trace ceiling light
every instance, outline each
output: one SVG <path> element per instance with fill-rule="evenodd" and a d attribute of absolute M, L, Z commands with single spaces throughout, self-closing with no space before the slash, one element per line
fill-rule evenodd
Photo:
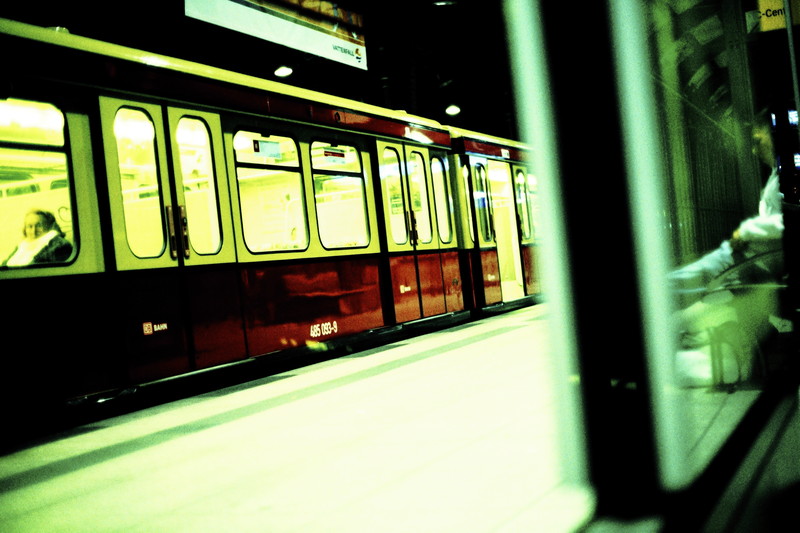
<path fill-rule="evenodd" d="M 293 68 L 286 66 L 280 66 L 274 71 L 274 75 L 281 78 L 290 76 L 293 72 Z"/>
<path fill-rule="evenodd" d="M 451 116 L 455 116 L 459 114 L 461 111 L 460 107 L 454 104 L 452 104 L 447 107 L 445 111 L 447 115 Z"/>

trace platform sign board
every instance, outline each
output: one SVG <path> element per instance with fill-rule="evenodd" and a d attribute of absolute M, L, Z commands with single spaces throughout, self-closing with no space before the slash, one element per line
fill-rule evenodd
<path fill-rule="evenodd" d="M 310 3 L 299 0 L 285 0 L 278 2 L 263 0 L 185 0 L 184 11 L 186 16 L 315 55 L 362 69 L 367 71 L 367 57 L 361 15 L 341 8 L 334 2 L 324 0 Z"/>
<path fill-rule="evenodd" d="M 763 31 L 768 31 L 786 28 L 787 14 L 790 10 L 794 26 L 800 24 L 800 0 L 791 0 L 787 2 L 784 0 L 758 0 L 758 11 L 752 14 L 758 25 L 758 30 Z"/>

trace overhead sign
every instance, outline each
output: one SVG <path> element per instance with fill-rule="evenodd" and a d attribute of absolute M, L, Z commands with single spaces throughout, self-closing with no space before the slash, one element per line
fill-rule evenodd
<path fill-rule="evenodd" d="M 758 11 L 756 15 L 760 32 L 786 28 L 787 7 L 784 0 L 758 0 Z M 791 13 L 794 25 L 800 24 L 800 0 L 791 0 L 788 9 Z"/>
<path fill-rule="evenodd" d="M 324 0 L 310 3 L 299 0 L 285 0 L 278 3 L 261 0 L 185 0 L 185 15 L 200 20 L 302 51 L 365 70 L 367 69 L 367 60 L 361 15 L 341 8 L 334 2 Z"/>

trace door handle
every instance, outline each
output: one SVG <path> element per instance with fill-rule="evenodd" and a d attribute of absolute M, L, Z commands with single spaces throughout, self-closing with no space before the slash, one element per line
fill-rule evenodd
<path fill-rule="evenodd" d="M 178 256 L 177 246 L 178 246 L 176 234 L 175 222 L 173 214 L 173 209 L 171 205 L 167 205 L 166 208 L 166 213 L 168 236 L 170 252 L 170 255 L 173 260 L 177 260 Z"/>
<path fill-rule="evenodd" d="M 188 230 L 188 219 L 186 213 L 186 209 L 184 205 L 179 206 L 180 214 L 181 235 L 182 237 L 183 254 L 185 259 L 188 259 L 190 255 L 189 243 Z"/>

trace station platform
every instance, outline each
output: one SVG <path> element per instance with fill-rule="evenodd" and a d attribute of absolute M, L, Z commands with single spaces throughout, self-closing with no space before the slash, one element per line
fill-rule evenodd
<path fill-rule="evenodd" d="M 495 532 L 572 531 L 592 510 L 591 494 L 564 484 L 570 458 L 564 456 L 558 428 L 569 420 L 560 419 L 553 379 L 555 355 L 549 347 L 546 304 L 540 304 L 250 382 L 83 425 L 0 457 L 0 525 L 3 532 L 238 532 L 282 533 Z"/>

